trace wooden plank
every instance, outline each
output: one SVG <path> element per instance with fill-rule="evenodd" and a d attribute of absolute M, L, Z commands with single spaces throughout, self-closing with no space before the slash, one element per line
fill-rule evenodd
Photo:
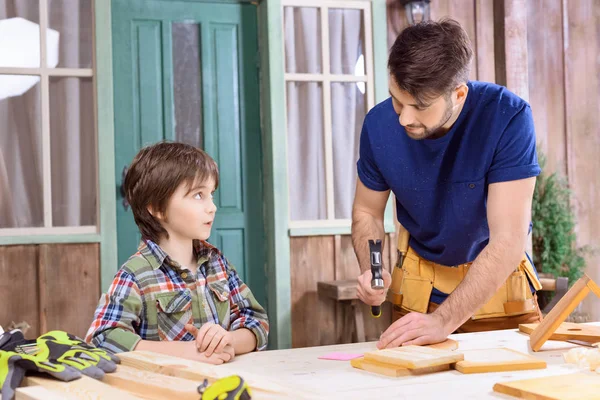
<path fill-rule="evenodd" d="M 473 48 L 474 54 L 469 77 L 471 79 L 477 79 L 477 63 L 478 57 L 476 56 L 477 46 L 475 15 L 475 0 L 447 0 L 445 1 L 433 1 L 430 5 L 432 20 L 438 20 L 445 17 L 450 17 L 460 23 L 467 33 Z"/>
<path fill-rule="evenodd" d="M 40 280 L 40 306 L 42 318 L 42 331 L 57 329 L 63 330 L 81 337 L 85 336 L 97 305 L 100 294 L 100 279 L 99 246 L 96 242 L 91 244 L 40 244 L 40 258 L 39 262 Z"/>
<path fill-rule="evenodd" d="M 73 400 L 77 398 L 66 394 L 51 390 L 48 389 L 42 386 L 31 386 L 29 387 L 21 387 L 16 389 L 15 394 L 15 400 Z"/>
<path fill-rule="evenodd" d="M 0 246 L 0 283 L 0 325 L 6 329 L 13 322 L 18 323 L 23 321 L 30 325 L 30 329 L 26 333 L 26 338 L 34 338 L 40 335 L 39 318 L 39 300 L 37 279 L 38 245 L 24 245 L 22 246 Z"/>
<path fill-rule="evenodd" d="M 116 372 L 106 374 L 102 380 L 104 383 L 147 399 L 154 399 L 158 400 L 167 399 L 198 400 L 199 396 L 197 389 L 202 382 L 198 380 L 193 380 L 170 376 L 139 369 L 125 365 L 119 365 Z"/>
<path fill-rule="evenodd" d="M 362 357 L 350 361 L 351 365 L 355 368 L 378 374 L 392 377 L 411 376 L 415 376 L 437 372 L 445 371 L 449 370 L 450 365 L 449 364 L 413 369 L 401 367 L 391 364 L 366 360 Z"/>
<path fill-rule="evenodd" d="M 547 157 L 547 171 L 566 174 L 567 163 L 565 126 L 566 122 L 563 54 L 564 50 L 562 17 L 562 0 L 529 0 L 527 4 L 528 23 L 527 40 L 529 71 L 529 97 L 534 119 L 537 140 Z"/>
<path fill-rule="evenodd" d="M 505 86 L 510 90 L 527 101 L 529 97 L 527 44 L 527 8 L 525 0 L 495 0 L 494 5 L 494 17 L 495 45 L 496 83 Z"/>
<path fill-rule="evenodd" d="M 124 352 L 118 355 L 121 360 L 121 365 L 131 367 L 141 371 L 145 371 L 199 382 L 203 382 L 205 378 L 211 383 L 218 379 L 233 374 L 239 373 L 233 364 L 232 366 L 227 365 L 215 366 L 176 357 L 145 351 Z M 282 386 L 271 381 L 270 379 L 260 375 L 244 372 L 242 376 L 252 390 L 262 393 L 279 394 L 286 393 L 287 389 Z"/>
<path fill-rule="evenodd" d="M 533 351 L 539 351 L 542 346 L 551 336 L 561 324 L 568 316 L 587 295 L 590 291 L 587 285 L 589 277 L 585 275 L 577 281 L 547 315 L 538 326 L 530 335 L 530 343 Z"/>
<path fill-rule="evenodd" d="M 563 21 L 566 30 L 565 51 L 564 55 L 567 127 L 566 131 L 567 137 L 568 171 L 569 185 L 573 193 L 573 205 L 576 213 L 577 227 L 577 246 L 589 245 L 596 249 L 600 233 L 600 226 L 597 222 L 600 218 L 600 186 L 598 182 L 598 172 L 600 168 L 600 115 L 598 111 L 600 79 L 600 67 L 596 58 L 600 51 L 600 38 L 597 30 L 600 25 L 600 14 L 597 0 L 569 0 L 564 2 L 565 17 Z M 586 254 L 587 273 L 596 282 L 600 282 L 600 252 Z M 584 302 L 583 311 L 589 313 L 591 320 L 600 320 L 600 300 L 593 295 Z"/>
<path fill-rule="evenodd" d="M 562 322 L 560 325 L 548 339 L 549 340 L 566 341 L 573 340 L 577 340 L 589 343 L 596 343 L 600 342 L 600 327 L 583 324 L 572 323 L 568 322 Z M 532 324 L 519 324 L 519 331 L 530 335 L 539 325 L 537 322 Z"/>
<path fill-rule="evenodd" d="M 567 375 L 553 376 L 523 380 L 507 382 L 496 383 L 493 388 L 495 392 L 506 394 L 517 397 L 533 400 L 569 400 L 590 399 L 588 400 L 600 399 L 600 375 L 594 374 L 577 373 Z"/>
<path fill-rule="evenodd" d="M 464 359 L 463 354 L 459 352 L 443 350 L 421 346 L 405 346 L 396 348 L 380 350 L 364 353 L 365 360 L 381 362 L 412 369 L 419 368 L 429 367 L 454 363 Z"/>
<path fill-rule="evenodd" d="M 476 45 L 475 45 L 477 72 L 477 79 L 481 81 L 491 82 L 495 82 L 495 68 L 494 45 L 494 29 L 493 2 L 486 0 L 475 0 L 475 39 Z"/>
<path fill-rule="evenodd" d="M 335 343 L 335 307 L 333 302 L 327 298 L 319 297 L 317 293 L 317 281 L 330 281 L 334 279 L 334 236 L 318 236 L 316 237 L 294 237 L 290 239 L 291 257 L 290 271 L 292 287 L 291 291 L 292 305 L 292 347 L 299 347 L 315 346 Z M 316 325 L 320 329 L 315 329 Z"/>
<path fill-rule="evenodd" d="M 464 374 L 474 373 L 497 372 L 515 371 L 537 369 L 543 369 L 547 366 L 545 361 L 511 349 L 505 348 L 493 348 L 491 349 L 485 349 L 469 350 L 463 351 L 464 356 L 464 360 L 457 362 L 454 366 L 455 369 Z"/>
<path fill-rule="evenodd" d="M 357 299 L 357 279 L 351 280 L 332 281 L 326 282 L 318 282 L 318 292 L 332 299 L 337 300 L 350 300 Z"/>
<path fill-rule="evenodd" d="M 65 382 L 50 378 L 27 376 L 24 380 L 24 386 L 34 386 L 38 385 L 54 392 L 58 392 L 61 396 L 65 395 L 74 398 L 90 400 L 95 399 L 107 399 L 132 400 L 141 398 L 125 391 L 114 388 L 107 384 L 95 379 L 85 376 L 70 382 Z"/>

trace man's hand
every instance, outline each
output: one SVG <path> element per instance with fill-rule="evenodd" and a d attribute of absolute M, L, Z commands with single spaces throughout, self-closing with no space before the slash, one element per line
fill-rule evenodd
<path fill-rule="evenodd" d="M 377 345 L 378 349 L 391 348 L 398 347 L 404 345 L 422 345 L 438 343 L 444 341 L 450 333 L 447 327 L 441 317 L 435 313 L 429 314 L 424 314 L 412 312 L 394 322 L 382 335 Z"/>
<path fill-rule="evenodd" d="M 219 325 L 218 324 L 206 323 L 198 330 L 194 325 L 188 324 L 185 326 L 186 330 L 196 337 L 195 342 L 198 351 L 204 353 L 207 357 L 211 357 L 213 353 L 218 354 L 222 353 L 228 345 L 233 349 L 233 337 L 231 333 Z"/>
<path fill-rule="evenodd" d="M 366 304 L 372 306 L 379 306 L 386 300 L 386 292 L 391 284 L 391 275 L 386 269 L 382 268 L 382 275 L 384 282 L 384 289 L 378 290 L 372 289 L 371 286 L 372 274 L 370 269 L 366 271 L 358 277 L 357 292 L 358 298 Z"/>

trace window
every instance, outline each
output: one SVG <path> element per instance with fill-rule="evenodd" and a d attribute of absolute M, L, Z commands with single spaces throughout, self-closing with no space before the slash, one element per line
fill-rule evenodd
<path fill-rule="evenodd" d="M 283 27 L 284 31 L 288 169 L 290 222 L 291 232 L 298 230 L 326 228 L 338 233 L 349 232 L 351 224 L 351 211 L 356 181 L 356 162 L 358 158 L 359 140 L 363 120 L 368 109 L 374 106 L 373 60 L 370 1 L 337 1 L 283 0 Z"/>
<path fill-rule="evenodd" d="M 0 236 L 63 235 L 96 234 L 98 230 L 97 159 L 93 57 L 93 0 L 0 0 L 0 100 Z"/>

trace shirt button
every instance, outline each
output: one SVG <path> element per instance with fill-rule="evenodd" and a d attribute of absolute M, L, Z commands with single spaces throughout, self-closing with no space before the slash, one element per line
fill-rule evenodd
<path fill-rule="evenodd" d="M 181 275 L 182 278 L 185 279 L 187 278 L 188 274 L 185 272 L 184 271 Z"/>
<path fill-rule="evenodd" d="M 474 187 L 475 189 L 475 184 L 471 184 L 473 183 L 469 184 L 469 188 L 473 189 Z"/>

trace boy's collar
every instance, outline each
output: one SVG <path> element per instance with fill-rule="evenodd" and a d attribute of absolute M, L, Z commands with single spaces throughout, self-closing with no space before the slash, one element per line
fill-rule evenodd
<path fill-rule="evenodd" d="M 177 269 L 182 269 L 179 263 L 170 259 L 169 255 L 156 243 L 146 238 L 140 245 L 138 251 L 146 258 L 153 270 L 159 269 L 161 265 L 166 264 L 171 267 Z M 216 247 L 205 241 L 201 240 L 194 240 L 193 243 L 194 252 L 197 259 L 197 265 L 200 266 L 208 260 L 212 251 L 216 249 Z"/>

